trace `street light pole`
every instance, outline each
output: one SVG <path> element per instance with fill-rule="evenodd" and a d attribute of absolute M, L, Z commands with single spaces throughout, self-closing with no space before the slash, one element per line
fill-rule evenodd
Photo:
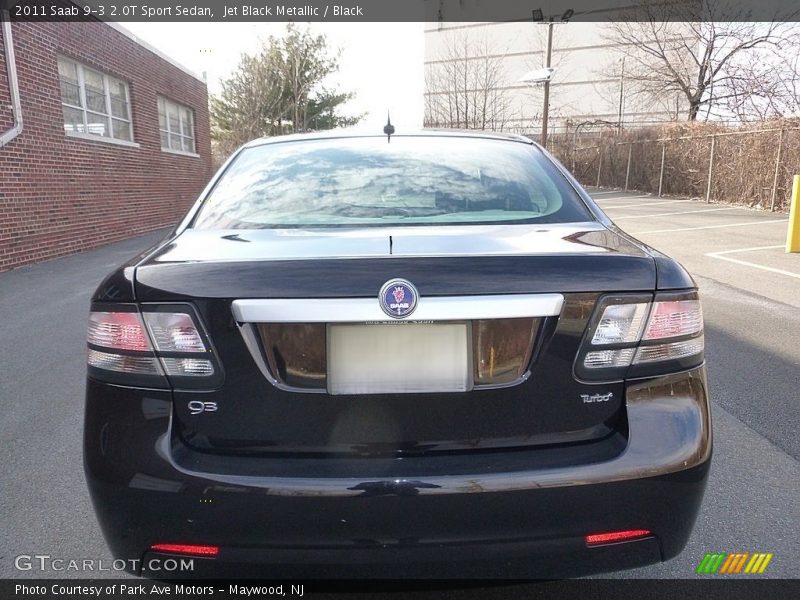
<path fill-rule="evenodd" d="M 621 63 L 620 81 L 619 88 L 618 118 L 617 128 L 619 134 L 622 130 L 623 116 L 624 88 L 624 79 L 625 57 L 623 57 Z"/>
<path fill-rule="evenodd" d="M 548 78 L 544 83 L 543 117 L 541 135 L 541 145 L 546 148 L 547 144 L 549 112 L 549 100 L 550 82 Z M 547 24 L 548 28 L 547 40 L 546 63 L 546 69 L 551 67 L 552 52 L 553 30 L 554 23 L 552 17 Z"/>
<path fill-rule="evenodd" d="M 538 75 L 534 78 L 529 76 L 524 77 L 521 81 L 535 81 L 544 83 L 544 92 L 542 118 L 541 145 L 546 148 L 548 136 L 550 81 L 554 70 L 551 65 L 552 57 L 553 35 L 553 27 L 556 23 L 554 17 L 545 18 L 542 9 L 536 9 L 532 11 L 532 19 L 535 23 L 542 24 L 546 24 L 548 27 L 547 37 L 546 64 L 544 68 L 544 75 Z M 567 9 L 561 16 L 560 23 L 567 23 L 573 16 L 576 12 L 571 9 Z"/>

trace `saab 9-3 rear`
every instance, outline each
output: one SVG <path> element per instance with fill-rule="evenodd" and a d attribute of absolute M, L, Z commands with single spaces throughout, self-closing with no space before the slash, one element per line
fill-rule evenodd
<path fill-rule="evenodd" d="M 450 132 L 392 136 L 312 135 L 257 140 L 240 149 L 221 170 L 180 225 L 162 242 L 113 272 L 95 292 L 89 320 L 85 458 L 87 478 L 103 533 L 116 557 L 140 561 L 136 573 L 153 574 L 152 558 L 193 556 L 193 571 L 180 577 L 243 573 L 260 575 L 470 577 L 548 577 L 621 569 L 667 559 L 680 553 L 691 531 L 704 490 L 711 453 L 711 433 L 703 353 L 703 321 L 696 286 L 680 265 L 617 229 L 558 161 L 524 137 Z"/>

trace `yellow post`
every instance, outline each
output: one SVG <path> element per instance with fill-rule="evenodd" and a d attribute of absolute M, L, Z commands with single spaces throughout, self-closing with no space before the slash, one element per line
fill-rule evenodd
<path fill-rule="evenodd" d="M 794 175 L 788 228 L 786 244 L 786 253 L 795 253 L 800 252 L 800 175 Z"/>

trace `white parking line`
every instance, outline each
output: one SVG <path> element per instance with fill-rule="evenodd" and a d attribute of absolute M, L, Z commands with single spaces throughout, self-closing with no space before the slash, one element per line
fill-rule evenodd
<path fill-rule="evenodd" d="M 632 208 L 648 206 L 654 206 L 679 203 L 684 203 L 699 202 L 695 200 L 671 200 L 667 201 L 650 202 L 628 205 L 630 204 L 622 204 L 615 206 L 600 205 L 605 210 L 621 208 Z"/>
<path fill-rule="evenodd" d="M 707 209 L 701 210 L 672 212 L 652 214 L 632 215 L 626 215 L 612 218 L 615 221 L 626 219 L 647 219 L 657 217 L 676 215 L 680 215 L 724 211 L 737 210 L 737 207 L 727 207 L 723 208 Z"/>
<path fill-rule="evenodd" d="M 764 220 L 740 223 L 718 225 L 700 226 L 696 227 L 678 228 L 629 232 L 627 232 L 634 236 L 638 235 L 661 233 L 700 230 L 735 227 L 776 223 L 786 223 L 789 219 L 781 219 L 777 220 Z"/>
<path fill-rule="evenodd" d="M 647 195 L 639 195 L 635 196 L 629 196 L 609 197 L 605 198 L 595 199 L 598 203 L 605 202 L 612 202 L 632 200 L 639 200 L 647 198 L 654 198 L 653 196 Z"/>
<path fill-rule="evenodd" d="M 772 245 L 770 246 L 763 246 L 743 248 L 723 251 L 719 251 L 711 253 L 707 253 L 708 256 L 715 255 L 719 255 L 737 253 L 755 251 L 773 249 L 784 248 L 784 245 Z"/>
<path fill-rule="evenodd" d="M 625 193 L 618 190 L 608 190 L 606 191 L 590 192 L 592 196 L 604 194 L 616 194 Z"/>
<path fill-rule="evenodd" d="M 724 255 L 737 253 L 761 250 L 784 248 L 784 245 L 777 245 L 775 246 L 765 246 L 745 248 L 740 249 L 723 251 L 710 253 L 706 253 L 705 256 L 722 260 L 741 265 L 755 268 L 800 279 L 800 273 L 796 273 L 780 269 L 729 257 Z"/>

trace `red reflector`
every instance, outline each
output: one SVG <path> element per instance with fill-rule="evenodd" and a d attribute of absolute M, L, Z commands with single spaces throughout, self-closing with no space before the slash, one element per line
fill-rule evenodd
<path fill-rule="evenodd" d="M 631 530 L 626 530 L 603 533 L 586 535 L 585 540 L 587 545 L 593 545 L 631 540 L 652 535 L 651 531 L 644 529 L 633 529 Z"/>
<path fill-rule="evenodd" d="M 151 550 L 160 552 L 182 554 L 205 556 L 216 556 L 219 552 L 219 546 L 203 545 L 179 544 L 155 544 L 151 546 Z"/>

